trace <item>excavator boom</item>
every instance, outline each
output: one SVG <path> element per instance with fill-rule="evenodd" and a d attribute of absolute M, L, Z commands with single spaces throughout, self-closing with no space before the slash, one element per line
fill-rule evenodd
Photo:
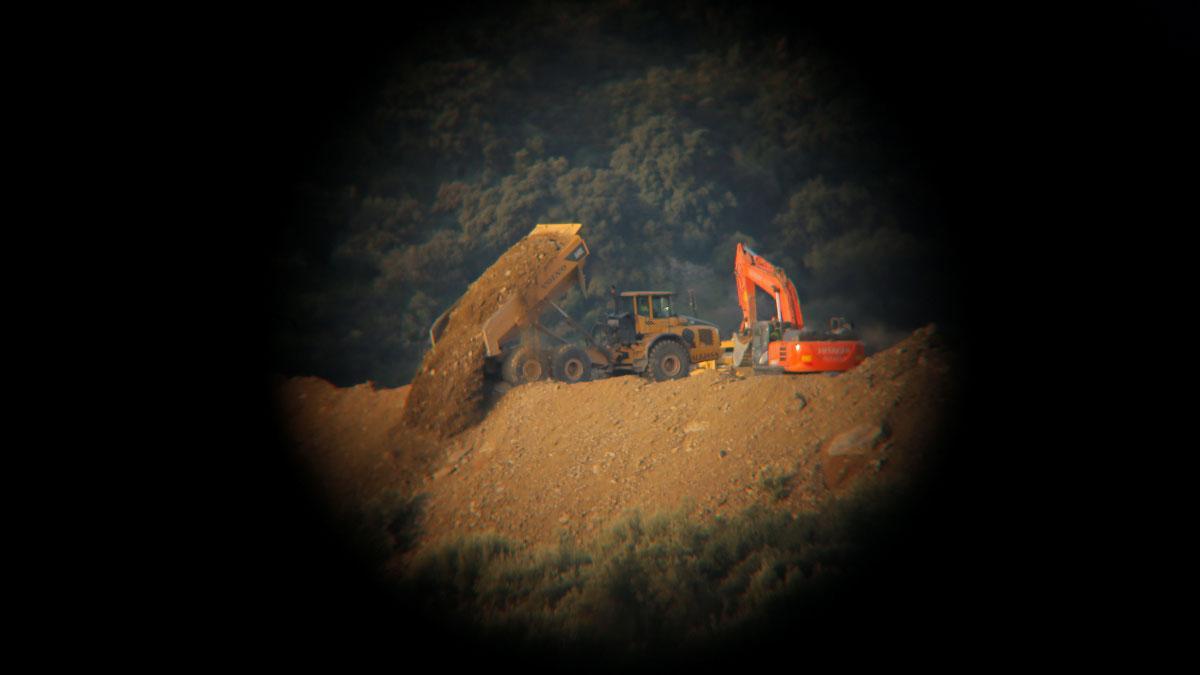
<path fill-rule="evenodd" d="M 781 268 L 776 267 L 739 242 L 736 249 L 735 264 L 735 276 L 739 302 L 744 316 L 740 328 L 741 332 L 748 332 L 757 318 L 755 287 L 760 288 L 774 299 L 776 307 L 776 318 L 781 326 L 791 326 L 798 329 L 803 328 L 804 322 L 796 288 Z"/>

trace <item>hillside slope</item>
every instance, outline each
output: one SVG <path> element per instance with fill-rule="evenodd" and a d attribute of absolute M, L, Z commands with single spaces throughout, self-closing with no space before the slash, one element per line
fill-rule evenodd
<path fill-rule="evenodd" d="M 909 480 L 922 474 L 944 426 L 947 403 L 957 395 L 956 358 L 942 344 L 934 327 L 929 325 L 842 375 L 770 375 L 738 377 L 731 373 L 702 371 L 682 380 L 656 383 L 632 375 L 572 385 L 544 382 L 517 387 L 502 397 L 478 424 L 445 440 L 426 435 L 405 425 L 400 417 L 409 388 L 377 389 L 369 384 L 339 389 L 318 378 L 295 378 L 280 382 L 281 414 L 299 453 L 327 487 L 335 510 L 354 511 L 389 491 L 423 498 L 419 548 L 461 534 L 490 531 L 525 544 L 586 541 L 627 511 L 684 510 L 701 521 L 760 503 L 798 512 L 818 509 L 829 500 L 868 484 Z"/>

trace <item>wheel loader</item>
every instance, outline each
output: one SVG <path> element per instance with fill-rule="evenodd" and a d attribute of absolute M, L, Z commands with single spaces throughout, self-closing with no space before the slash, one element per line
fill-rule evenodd
<path fill-rule="evenodd" d="M 722 353 L 716 324 L 677 313 L 670 291 L 640 291 L 615 294 L 611 312 L 587 332 L 556 304 L 577 281 L 584 296 L 587 292 L 583 267 L 590 251 L 579 233 L 582 224 L 539 224 L 526 236 L 533 237 L 553 234 L 567 241 L 538 273 L 536 281 L 528 293 L 514 295 L 482 323 L 481 337 L 485 347 L 487 372 L 512 386 L 548 378 L 569 383 L 626 373 L 640 374 L 658 382 L 687 376 L 693 364 L 717 358 Z M 542 315 L 553 308 L 580 337 L 576 342 L 551 332 L 541 322 Z M 431 342 L 436 345 L 453 306 L 434 321 L 430 331 Z"/>

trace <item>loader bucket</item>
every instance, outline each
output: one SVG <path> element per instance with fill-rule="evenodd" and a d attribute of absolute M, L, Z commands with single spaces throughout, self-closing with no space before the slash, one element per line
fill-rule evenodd
<path fill-rule="evenodd" d="M 583 225 L 580 224 L 537 224 L 533 229 L 528 236 L 534 236 L 546 234 L 561 234 L 567 236 L 573 236 L 577 234 Z"/>

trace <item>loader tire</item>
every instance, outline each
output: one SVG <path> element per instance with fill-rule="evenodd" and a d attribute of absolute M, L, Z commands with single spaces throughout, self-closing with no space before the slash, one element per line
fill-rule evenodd
<path fill-rule="evenodd" d="M 522 345 L 517 347 L 505 357 L 502 368 L 502 376 L 504 380 L 514 386 L 544 379 L 549 375 L 549 369 L 547 360 L 541 350 L 526 345 Z"/>
<path fill-rule="evenodd" d="M 657 382 L 688 377 L 690 362 L 687 350 L 680 344 L 673 340 L 664 340 L 653 346 L 649 355 L 648 370 L 653 380 Z"/>
<path fill-rule="evenodd" d="M 565 345 L 554 354 L 551 366 L 551 374 L 555 380 L 571 383 L 590 381 L 592 372 L 591 359 L 583 349 L 570 345 Z"/>

